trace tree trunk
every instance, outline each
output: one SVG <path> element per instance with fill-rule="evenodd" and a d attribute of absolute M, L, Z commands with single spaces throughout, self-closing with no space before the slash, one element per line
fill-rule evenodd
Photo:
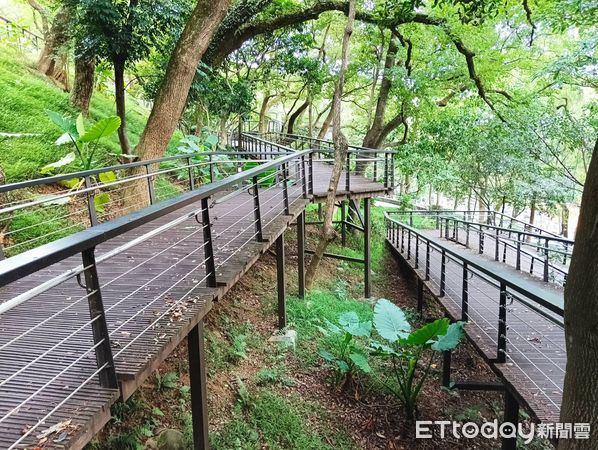
<path fill-rule="evenodd" d="M 258 128 L 258 132 L 262 134 L 268 132 L 267 119 L 267 115 L 269 108 L 269 103 L 270 99 L 274 97 L 274 95 L 265 95 L 262 102 L 259 115 Z"/>
<path fill-rule="evenodd" d="M 301 115 L 308 107 L 309 105 L 309 100 L 306 100 L 303 104 L 298 107 L 291 115 L 288 122 L 287 133 L 287 134 L 291 135 L 294 134 L 294 127 L 297 120 Z"/>
<path fill-rule="evenodd" d="M 219 141 L 221 145 L 225 145 L 225 146 L 229 144 L 227 131 L 226 126 L 228 118 L 228 115 L 220 117 L 219 124 Z"/>
<path fill-rule="evenodd" d="M 89 113 L 89 109 L 94 87 L 95 70 L 96 64 L 95 58 L 90 58 L 83 55 L 75 55 L 75 78 L 72 93 L 70 99 L 71 104 L 82 112 L 86 117 Z"/>
<path fill-rule="evenodd" d="M 153 159 L 162 157 L 171 138 L 176 128 L 186 103 L 190 87 L 194 78 L 198 64 L 219 24 L 229 8 L 230 0 L 199 0 L 196 5 L 174 50 L 170 59 L 164 80 L 157 95 L 147 123 L 137 147 L 137 153 L 141 159 Z"/>
<path fill-rule="evenodd" d="M 44 46 L 37 63 L 37 69 L 42 73 L 49 77 L 65 91 L 69 91 L 68 77 L 68 73 L 66 69 L 67 53 L 66 45 L 71 37 L 70 33 L 71 11 L 69 7 L 61 6 L 55 16 L 52 25 L 44 36 Z"/>
<path fill-rule="evenodd" d="M 201 136 L 203 130 L 204 124 L 205 111 L 202 105 L 198 102 L 196 108 L 196 121 L 195 136 Z"/>
<path fill-rule="evenodd" d="M 122 153 L 124 155 L 131 155 L 131 148 L 128 140 L 126 124 L 126 109 L 124 73 L 125 65 L 125 57 L 119 56 L 113 59 L 115 82 L 115 90 L 116 112 L 121 121 L 118 131 L 118 135 Z"/>
<path fill-rule="evenodd" d="M 332 122 L 333 116 L 333 109 L 331 108 L 323 123 L 317 136 L 317 139 L 324 139 L 329 129 Z"/>
<path fill-rule="evenodd" d="M 529 223 L 532 225 L 534 225 L 536 213 L 536 203 L 535 198 L 532 198 L 531 204 L 530 207 L 530 214 Z"/>
<path fill-rule="evenodd" d="M 333 137 L 335 149 L 335 159 L 329 184 L 325 206 L 325 212 L 324 221 L 319 242 L 306 272 L 305 280 L 306 288 L 310 289 L 313 284 L 317 270 L 327 247 L 334 237 L 333 218 L 336 199 L 336 194 L 343 166 L 344 166 L 348 149 L 348 142 L 341 129 L 341 101 L 345 79 L 345 74 L 347 69 L 350 38 L 353 30 L 353 24 L 355 17 L 355 6 L 356 0 L 349 0 L 349 12 L 347 22 L 343 36 L 341 66 L 334 94 L 332 110 L 333 112 Z"/>
<path fill-rule="evenodd" d="M 598 326 L 598 302 L 598 278 L 595 271 L 598 266 L 598 182 L 598 139 L 597 139 L 587 175 L 582 197 L 576 240 L 565 288 L 564 300 L 565 338 L 567 354 L 567 361 L 560 420 L 564 423 L 590 423 L 590 438 L 586 440 L 578 439 L 560 439 L 558 450 L 581 449 L 594 449 L 598 440 Z"/>

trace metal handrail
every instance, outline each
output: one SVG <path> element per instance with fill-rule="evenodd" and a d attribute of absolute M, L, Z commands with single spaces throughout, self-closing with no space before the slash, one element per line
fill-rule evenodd
<path fill-rule="evenodd" d="M 495 267 L 478 259 L 474 259 L 466 254 L 441 243 L 433 241 L 427 236 L 416 229 L 394 218 L 386 211 L 384 215 L 386 223 L 391 222 L 406 230 L 411 234 L 418 237 L 419 240 L 439 249 L 446 254 L 451 256 L 455 259 L 466 263 L 468 268 L 473 268 L 488 277 L 528 298 L 536 303 L 561 317 L 564 315 L 564 304 L 560 295 L 556 292 L 539 288 L 526 280 L 512 277 L 509 277 L 507 271 L 502 274 L 497 272 Z"/>
<path fill-rule="evenodd" d="M 310 151 L 302 151 L 286 155 L 256 167 L 200 187 L 169 200 L 158 203 L 110 221 L 95 226 L 4 260 L 0 261 L 0 287 L 83 251 L 94 247 L 112 238 L 135 228 L 200 200 L 206 199 L 215 194 L 264 173 L 289 161 L 309 155 Z"/>

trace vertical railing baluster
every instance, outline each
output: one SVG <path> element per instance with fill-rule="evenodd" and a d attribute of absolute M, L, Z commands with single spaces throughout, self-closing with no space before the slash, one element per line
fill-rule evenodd
<path fill-rule="evenodd" d="M 287 163 L 283 163 L 281 168 L 282 172 L 283 193 L 283 197 L 285 214 L 288 215 L 290 214 L 289 204 L 288 187 L 288 175 L 287 170 L 288 166 Z"/>
<path fill-rule="evenodd" d="M 407 243 L 407 258 L 409 261 L 411 254 L 411 230 L 409 229 L 407 229 L 408 234 Z"/>
<path fill-rule="evenodd" d="M 307 185 L 306 172 L 305 166 L 306 162 L 303 154 L 301 157 L 301 170 L 302 190 L 302 194 L 304 199 L 306 199 L 308 195 L 308 189 Z"/>
<path fill-rule="evenodd" d="M 426 239 L 426 258 L 425 275 L 425 279 L 427 282 L 430 278 L 430 243 L 429 239 Z"/>
<path fill-rule="evenodd" d="M 258 242 L 263 242 L 263 233 L 262 226 L 260 205 L 258 185 L 258 177 L 254 176 L 252 179 L 253 185 L 252 193 L 253 197 L 254 211 L 254 222 L 256 234 L 256 238 Z"/>
<path fill-rule="evenodd" d="M 414 268 L 417 269 L 418 269 L 419 265 L 419 234 L 416 233 L 415 236 L 415 259 L 414 264 L 415 262 Z"/>
<path fill-rule="evenodd" d="M 188 158 L 187 159 L 188 169 L 189 183 L 189 187 L 191 191 L 194 190 L 195 186 L 194 174 L 194 170 L 192 166 L 192 162 L 190 157 Z"/>
<path fill-rule="evenodd" d="M 497 227 L 495 230 L 495 253 L 494 257 L 495 261 L 499 261 L 499 230 Z"/>
<path fill-rule="evenodd" d="M 461 320 L 467 322 L 469 317 L 468 314 L 468 263 L 465 261 L 463 261 L 462 288 L 462 303 Z"/>
<path fill-rule="evenodd" d="M 153 205 L 155 202 L 155 197 L 154 182 L 153 177 L 151 174 L 151 169 L 149 164 L 146 164 L 145 167 L 147 177 L 148 189 L 148 190 L 150 205 Z"/>
<path fill-rule="evenodd" d="M 543 277 L 544 282 L 548 282 L 549 280 L 549 240 L 547 237 L 545 240 L 544 260 L 544 264 Z"/>
<path fill-rule="evenodd" d="M 516 270 L 520 271 L 521 267 L 521 233 L 517 233 L 516 255 Z"/>
<path fill-rule="evenodd" d="M 345 188 L 346 192 L 350 192 L 350 151 L 347 151 L 346 164 L 346 165 Z"/>
<path fill-rule="evenodd" d="M 215 258 L 212 238 L 211 231 L 211 227 L 209 211 L 209 198 L 202 198 L 201 200 L 203 237 L 205 261 L 206 281 L 207 287 L 216 287 L 217 285 L 216 277 Z"/>
<path fill-rule="evenodd" d="M 443 297 L 445 295 L 446 273 L 446 253 L 444 249 L 442 249 L 441 254 L 441 269 L 440 288 L 439 297 Z"/>
<path fill-rule="evenodd" d="M 313 152 L 312 150 L 309 154 L 308 162 L 309 174 L 309 190 L 308 188 L 309 195 L 313 195 L 314 193 L 314 185 L 313 178 L 314 180 L 313 171 Z"/>
<path fill-rule="evenodd" d="M 97 212 L 95 205 L 95 192 L 92 188 L 92 182 L 90 176 L 85 176 L 85 187 L 87 190 L 86 195 L 87 201 L 88 213 L 90 221 L 90 226 L 92 227 L 98 224 Z"/>
<path fill-rule="evenodd" d="M 106 366 L 99 374 L 100 386 L 107 388 L 116 389 L 118 386 L 106 318 L 97 270 L 97 266 L 95 256 L 95 246 L 82 251 L 83 272 L 84 276 L 90 314 L 92 331 L 95 348 L 96 361 L 98 368 Z"/>
<path fill-rule="evenodd" d="M 500 284 L 499 311 L 498 332 L 497 359 L 496 357 L 498 363 L 506 363 L 506 343 L 507 323 L 506 325 L 507 317 L 507 296 L 506 285 L 503 281 Z"/>

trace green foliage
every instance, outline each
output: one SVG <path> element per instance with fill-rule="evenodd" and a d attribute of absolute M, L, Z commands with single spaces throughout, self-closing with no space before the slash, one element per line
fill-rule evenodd
<path fill-rule="evenodd" d="M 367 358 L 365 348 L 356 338 L 362 338 L 369 337 L 371 330 L 371 322 L 367 321 L 361 321 L 359 317 L 355 311 L 349 311 L 341 314 L 338 318 L 338 325 L 325 319 L 325 327 L 319 327 L 320 332 L 329 339 L 326 340 L 326 348 L 319 350 L 319 354 L 329 365 L 332 369 L 334 374 L 334 378 L 337 383 L 345 383 L 353 379 L 358 372 L 369 373 L 371 370 Z"/>
<path fill-rule="evenodd" d="M 60 168 L 68 165 L 77 159 L 79 165 L 82 170 L 90 170 L 97 162 L 94 158 L 99 146 L 100 140 L 115 133 L 120 125 L 120 118 L 116 116 L 107 117 L 96 122 L 88 129 L 85 127 L 83 115 L 79 114 L 76 119 L 65 117 L 56 112 L 47 110 L 47 113 L 51 121 L 62 130 L 63 135 L 58 138 L 55 143 L 57 145 L 63 145 L 68 144 L 73 146 L 74 152 L 68 154 L 64 157 L 57 161 L 46 165 L 40 169 L 40 174 L 49 174 Z"/>
<path fill-rule="evenodd" d="M 372 355 L 388 360 L 392 363 L 389 368 L 397 384 L 398 390 L 392 383 L 386 383 L 388 388 L 402 403 L 408 420 L 414 419 L 417 412 L 417 401 L 422 388 L 427 380 L 431 366 L 434 360 L 435 352 L 441 352 L 454 349 L 459 343 L 463 336 L 463 323 L 457 322 L 452 324 L 445 318 L 434 321 L 412 331 L 410 326 L 402 309 L 385 299 L 380 299 L 375 306 L 373 323 L 377 333 L 383 338 L 382 342 L 372 340 L 370 346 L 372 350 Z M 427 354 L 427 362 L 422 363 Z"/>
<path fill-rule="evenodd" d="M 1 138 L 0 166 L 6 177 L 6 182 L 13 182 L 40 177 L 39 169 L 48 164 L 65 156 L 64 147 L 54 145 L 57 135 L 57 128 L 47 115 L 46 110 L 58 112 L 61 116 L 76 117 L 77 111 L 69 105 L 69 95 L 50 82 L 47 78 L 37 74 L 29 68 L 25 59 L 3 45 L 0 56 L 0 133 L 31 133 L 35 135 L 10 138 Z M 148 111 L 139 106 L 134 98 L 128 98 L 127 126 L 129 137 L 133 146 L 137 143 L 147 119 Z M 114 98 L 102 92 L 95 92 L 91 101 L 89 121 L 94 122 L 114 115 Z M 112 135 L 100 141 L 95 157 L 98 167 L 117 163 L 115 155 L 120 154 L 120 146 L 116 135 Z M 177 132 L 169 148 L 174 149 L 180 136 Z"/>
<path fill-rule="evenodd" d="M 159 371 L 155 371 L 155 379 L 156 389 L 161 392 L 172 389 L 176 389 L 178 386 L 178 382 L 179 378 L 177 373 L 173 372 L 168 372 L 162 376 Z"/>
<path fill-rule="evenodd" d="M 65 218 L 68 214 L 68 205 L 50 205 L 48 206 L 38 207 L 20 211 L 14 215 L 10 223 L 7 231 L 10 232 L 10 242 L 11 248 L 6 251 L 7 256 L 11 256 L 67 236 L 85 228 L 83 224 L 73 223 Z"/>

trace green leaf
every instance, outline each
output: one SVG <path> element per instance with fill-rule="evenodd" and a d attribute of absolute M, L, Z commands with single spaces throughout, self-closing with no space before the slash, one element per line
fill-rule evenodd
<path fill-rule="evenodd" d="M 356 312 L 354 311 L 350 311 L 344 313 L 340 315 L 338 321 L 345 331 L 353 336 L 357 336 L 364 337 L 369 336 L 371 332 L 371 322 L 361 322 Z"/>
<path fill-rule="evenodd" d="M 84 135 L 85 133 L 85 128 L 83 115 L 81 113 L 77 116 L 76 123 L 76 128 L 79 135 L 80 136 Z"/>
<path fill-rule="evenodd" d="M 445 351 L 454 349 L 459 343 L 463 336 L 463 322 L 457 322 L 450 325 L 447 330 L 445 335 L 439 336 L 437 341 L 433 344 L 431 348 L 436 351 Z"/>
<path fill-rule="evenodd" d="M 42 167 L 39 172 L 43 175 L 51 173 L 56 169 L 62 167 L 71 163 L 77 158 L 74 152 L 70 152 L 58 161 L 48 164 Z"/>
<path fill-rule="evenodd" d="M 365 373 L 367 373 L 371 372 L 371 368 L 369 365 L 367 358 L 364 354 L 355 352 L 349 354 L 349 357 L 354 364 L 361 370 Z"/>
<path fill-rule="evenodd" d="M 105 118 L 95 123 L 85 134 L 80 136 L 79 139 L 82 142 L 91 142 L 107 136 L 115 132 L 119 127 L 121 122 L 119 117 L 115 116 Z"/>
<path fill-rule="evenodd" d="M 62 180 L 58 181 L 58 184 L 69 189 L 75 189 L 82 185 L 84 181 L 83 179 L 73 178 L 74 179 Z"/>
<path fill-rule="evenodd" d="M 160 408 L 156 407 L 152 408 L 152 415 L 155 416 L 160 417 L 164 417 L 164 413 L 163 412 Z"/>
<path fill-rule="evenodd" d="M 384 299 L 379 299 L 374 308 L 374 325 L 379 334 L 385 339 L 391 342 L 395 342 L 400 339 L 407 337 L 411 328 L 406 319 L 404 312 L 398 307 L 388 300 Z"/>
<path fill-rule="evenodd" d="M 343 313 L 340 315 L 338 320 L 339 324 L 345 327 L 352 324 L 358 324 L 360 321 L 358 316 L 356 312 L 354 311 L 350 311 Z"/>
<path fill-rule="evenodd" d="M 94 203 L 96 211 L 101 213 L 105 211 L 105 206 L 110 200 L 110 195 L 107 193 L 102 193 L 100 194 L 95 196 L 94 199 Z"/>
<path fill-rule="evenodd" d="M 74 121 L 70 118 L 65 117 L 54 111 L 46 110 L 46 112 L 51 121 L 59 127 L 63 132 L 68 133 L 77 138 L 78 136 L 76 125 Z"/>
<path fill-rule="evenodd" d="M 331 334 L 336 335 L 340 334 L 343 332 L 342 331 L 338 326 L 326 319 L 324 319 L 328 333 L 327 335 Z"/>
<path fill-rule="evenodd" d="M 399 354 L 391 347 L 378 341 L 372 340 L 370 343 L 369 349 L 371 350 L 373 355 L 380 356 L 399 356 Z"/>
<path fill-rule="evenodd" d="M 346 373 L 350 372 L 350 368 L 348 364 L 344 361 L 340 360 L 336 360 L 336 362 L 337 366 L 342 373 Z"/>
<path fill-rule="evenodd" d="M 99 174 L 99 179 L 102 183 L 106 184 L 107 183 L 112 183 L 116 181 L 117 181 L 117 177 L 116 173 L 112 171 L 107 171 L 109 172 L 103 172 Z"/>
<path fill-rule="evenodd" d="M 218 136 L 213 134 L 210 134 L 206 137 L 205 142 L 206 144 L 212 147 L 214 147 L 218 142 Z"/>
<path fill-rule="evenodd" d="M 450 322 L 448 318 L 443 318 L 430 323 L 416 330 L 409 335 L 407 339 L 403 340 L 401 343 L 408 345 L 421 346 L 425 345 L 434 338 L 445 334 L 449 326 Z"/>
<path fill-rule="evenodd" d="M 324 359 L 329 362 L 333 362 L 336 360 L 335 356 L 331 353 L 325 350 L 320 349 L 318 352 L 319 355 Z"/>

